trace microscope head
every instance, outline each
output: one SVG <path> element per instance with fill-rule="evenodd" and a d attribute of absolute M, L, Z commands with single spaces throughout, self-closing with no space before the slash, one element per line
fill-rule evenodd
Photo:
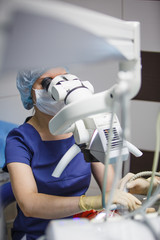
<path fill-rule="evenodd" d="M 66 105 L 72 102 L 79 101 L 77 100 L 83 99 L 94 93 L 94 89 L 92 85 L 89 81 L 81 81 L 77 76 L 70 74 L 66 73 L 68 74 L 60 75 L 59 75 L 54 78 L 53 79 L 48 77 L 43 79 L 42 84 L 43 88 L 51 95 L 54 100 L 59 101 L 64 101 L 64 102 Z"/>

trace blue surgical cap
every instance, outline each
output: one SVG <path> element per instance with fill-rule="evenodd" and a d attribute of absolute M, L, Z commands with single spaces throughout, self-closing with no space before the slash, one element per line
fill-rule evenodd
<path fill-rule="evenodd" d="M 30 109 L 33 107 L 33 102 L 31 94 L 31 90 L 33 85 L 38 78 L 45 72 L 47 71 L 46 67 L 44 70 L 44 68 L 42 69 L 30 70 L 26 70 L 18 72 L 17 77 L 16 84 L 17 82 L 17 87 L 20 93 L 22 102 L 24 107 L 25 108 L 29 110 Z"/>

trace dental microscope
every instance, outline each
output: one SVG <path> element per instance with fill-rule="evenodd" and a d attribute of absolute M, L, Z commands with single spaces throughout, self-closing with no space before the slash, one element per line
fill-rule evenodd
<path fill-rule="evenodd" d="M 53 135 L 72 132 L 76 143 L 67 151 L 58 164 L 52 175 L 55 177 L 59 177 L 64 169 L 75 156 L 84 148 L 90 155 L 93 160 L 101 162 L 105 164 L 105 155 L 107 151 L 110 133 L 111 135 L 111 142 L 109 162 L 111 164 L 115 163 L 119 155 L 119 146 L 122 144 L 122 151 L 121 156 L 123 161 L 126 161 L 130 152 L 137 156 L 141 156 L 142 153 L 133 145 L 125 139 L 122 143 L 122 131 L 117 115 L 114 113 L 113 120 L 113 125 L 111 130 L 110 128 L 111 116 L 111 112 L 106 112 L 106 108 L 109 100 L 111 105 L 114 98 L 116 86 L 110 90 L 99 94 L 94 94 L 94 89 L 92 85 L 89 81 L 82 81 L 76 76 L 71 74 L 59 75 L 53 79 L 49 78 L 44 78 L 41 85 L 56 102 L 63 101 L 65 105 L 59 113 L 50 120 L 49 127 L 50 131 Z M 66 120 L 68 117 L 68 123 Z"/>

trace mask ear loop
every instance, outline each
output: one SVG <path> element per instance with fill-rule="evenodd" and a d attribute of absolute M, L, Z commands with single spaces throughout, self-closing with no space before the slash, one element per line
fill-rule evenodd
<path fill-rule="evenodd" d="M 36 106 L 36 92 L 35 94 L 35 101 L 33 98 L 33 94 L 32 96 L 33 106 Z M 37 89 L 33 88 L 32 89 L 35 93 Z"/>

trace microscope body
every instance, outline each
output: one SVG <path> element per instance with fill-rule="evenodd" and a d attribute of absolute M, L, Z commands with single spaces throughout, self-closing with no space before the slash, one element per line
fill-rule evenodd
<path fill-rule="evenodd" d="M 81 81 L 77 76 L 70 74 L 64 74 L 66 75 L 61 75 L 49 80 L 48 85 L 42 82 L 42 87 L 44 84 L 46 89 L 52 98 L 57 101 L 64 101 L 65 107 L 55 116 L 51 120 L 49 126 L 51 133 L 54 134 L 53 126 L 57 132 L 56 125 L 57 124 L 53 124 L 58 116 L 58 124 L 62 121 L 63 117 L 60 115 L 66 112 L 68 117 L 72 115 L 70 113 L 78 114 L 77 115 L 76 119 L 73 118 L 71 122 L 65 127 L 59 131 L 59 134 L 70 132 L 73 133 L 76 144 L 80 147 L 73 147 L 74 154 L 70 153 L 66 153 L 67 158 L 64 157 L 62 161 L 61 168 L 67 167 L 65 161 L 70 162 L 66 159 L 70 156 L 74 157 L 77 150 L 77 154 L 80 150 L 79 149 L 82 145 L 99 162 L 105 163 L 105 160 L 109 142 L 109 138 L 111 138 L 111 142 L 109 155 L 110 163 L 115 163 L 117 158 L 120 155 L 119 151 L 120 145 L 122 149 L 121 154 L 123 162 L 128 159 L 129 151 L 124 140 L 122 144 L 122 139 L 121 134 L 122 130 L 118 119 L 115 113 L 113 117 L 112 131 L 111 132 L 110 125 L 112 113 L 105 111 L 105 106 L 103 111 L 101 111 L 101 106 L 102 104 L 95 106 L 94 102 L 103 101 L 106 105 L 105 101 L 107 101 L 106 94 L 100 95 L 100 98 L 95 98 L 94 89 L 92 85 L 89 81 Z M 93 115 L 90 109 L 91 103 L 92 101 L 92 106 L 96 109 Z M 111 99 L 113 94 L 107 91 L 107 98 L 109 95 Z M 85 104 L 81 104 L 81 108 L 78 108 L 79 104 L 82 100 Z M 87 112 L 83 115 L 81 111 Z"/>

